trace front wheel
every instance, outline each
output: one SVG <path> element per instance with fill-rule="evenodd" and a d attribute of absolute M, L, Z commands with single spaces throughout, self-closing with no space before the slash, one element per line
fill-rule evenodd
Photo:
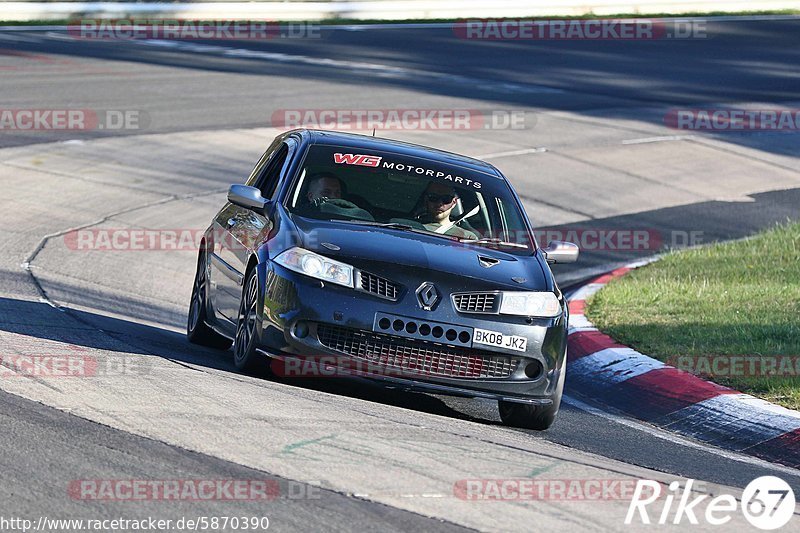
<path fill-rule="evenodd" d="M 555 420 L 560 407 L 564 385 L 566 368 L 562 368 L 559 374 L 558 381 L 551 405 L 543 406 L 518 403 L 501 400 L 498 402 L 500 418 L 505 425 L 536 430 L 546 430 L 551 427 Z"/>
<path fill-rule="evenodd" d="M 500 418 L 505 425 L 529 429 L 540 430 L 546 430 L 554 423 L 558 410 L 558 406 L 551 405 L 547 406 L 541 406 L 511 402 L 500 400 L 499 405 Z"/>
<path fill-rule="evenodd" d="M 261 326 L 261 321 L 258 311 L 258 299 L 260 294 L 258 277 L 256 268 L 252 268 L 248 273 L 240 302 L 236 334 L 234 342 L 234 364 L 238 370 L 250 374 L 267 373 L 269 368 L 267 357 L 256 352 L 258 331 Z"/>

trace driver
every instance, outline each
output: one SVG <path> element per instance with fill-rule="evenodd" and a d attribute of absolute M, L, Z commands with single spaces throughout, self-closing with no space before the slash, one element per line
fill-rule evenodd
<path fill-rule="evenodd" d="M 370 214 L 353 203 L 342 198 L 342 182 L 336 175 L 330 172 L 319 172 L 310 176 L 306 197 L 307 202 L 298 207 L 298 213 L 304 216 L 319 218 L 321 214 L 333 215 L 338 218 L 350 219 L 375 220 Z"/>
<path fill-rule="evenodd" d="M 444 234 L 466 239 L 477 239 L 478 237 L 472 232 L 458 227 L 451 222 L 450 216 L 459 198 L 455 191 L 451 186 L 442 183 L 430 182 L 423 195 L 423 203 L 425 210 L 417 219 L 430 231 L 437 232 L 443 226 L 450 226 L 444 232 Z"/>
<path fill-rule="evenodd" d="M 311 176 L 307 193 L 307 200 L 312 204 L 322 198 L 335 199 L 342 199 L 342 191 L 341 182 L 337 176 L 329 172 L 321 172 Z"/>

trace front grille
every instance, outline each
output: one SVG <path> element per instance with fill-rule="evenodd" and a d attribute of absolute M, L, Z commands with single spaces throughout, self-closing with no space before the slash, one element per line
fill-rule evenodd
<path fill-rule="evenodd" d="M 323 324 L 319 324 L 317 328 L 318 339 L 324 345 L 333 350 L 344 353 L 356 359 L 413 374 L 476 379 L 485 378 L 505 378 L 510 376 L 519 364 L 520 358 L 511 357 L 441 345 L 423 341 L 417 341 L 395 336 Z"/>
<path fill-rule="evenodd" d="M 465 313 L 497 313 L 499 304 L 499 295 L 496 293 L 464 293 L 453 295 L 453 300 L 457 311 Z"/>
<path fill-rule="evenodd" d="M 388 280 L 366 272 L 360 271 L 360 285 L 362 290 L 390 300 L 396 300 L 398 295 L 399 289 L 397 285 Z"/>

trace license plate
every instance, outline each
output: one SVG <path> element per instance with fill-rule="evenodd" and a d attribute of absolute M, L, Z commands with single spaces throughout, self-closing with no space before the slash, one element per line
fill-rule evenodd
<path fill-rule="evenodd" d="M 474 328 L 473 344 L 480 344 L 498 347 L 518 351 L 526 351 L 527 339 L 521 336 L 505 335 L 499 332 Z"/>

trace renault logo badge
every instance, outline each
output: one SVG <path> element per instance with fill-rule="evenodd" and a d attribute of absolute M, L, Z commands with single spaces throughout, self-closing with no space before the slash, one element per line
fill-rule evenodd
<path fill-rule="evenodd" d="M 416 291 L 416 295 L 420 306 L 423 310 L 430 311 L 435 307 L 439 300 L 440 296 L 434 284 L 430 282 L 425 282 L 420 285 Z"/>

